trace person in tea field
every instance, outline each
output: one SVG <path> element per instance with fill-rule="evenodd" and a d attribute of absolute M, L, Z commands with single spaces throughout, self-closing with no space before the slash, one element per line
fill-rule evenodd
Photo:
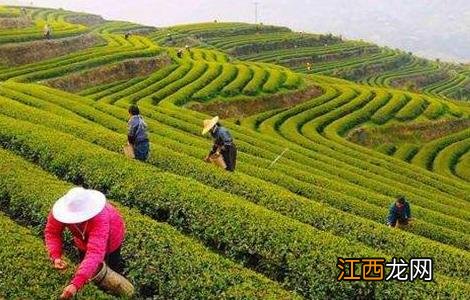
<path fill-rule="evenodd" d="M 312 64 L 309 62 L 307 62 L 306 67 L 307 65 L 307 70 L 310 71 L 312 70 Z"/>
<path fill-rule="evenodd" d="M 125 222 L 117 209 L 107 202 L 105 195 L 98 191 L 86 189 L 79 187 L 74 187 L 56 202 L 48 216 L 45 231 L 45 242 L 48 253 L 55 269 L 62 270 L 67 269 L 67 263 L 62 259 L 63 247 L 63 233 L 66 228 L 72 233 L 74 245 L 78 250 L 81 262 L 70 283 L 63 291 L 60 299 L 71 299 L 85 284 L 94 279 L 96 275 L 104 270 L 108 273 L 112 273 L 118 276 L 118 281 L 121 285 L 129 287 L 133 291 L 133 286 L 123 277 L 115 272 L 122 273 L 122 261 L 120 253 L 125 234 Z M 102 283 L 94 281 L 98 284 Z"/>
<path fill-rule="evenodd" d="M 388 221 L 388 225 L 391 227 L 400 227 L 408 225 L 410 220 L 411 220 L 411 212 L 409 203 L 406 201 L 405 197 L 401 196 L 399 196 L 394 203 L 392 203 L 389 210 Z"/>
<path fill-rule="evenodd" d="M 183 56 L 183 49 L 180 48 L 177 52 L 177 56 L 178 58 L 182 58 Z"/>
<path fill-rule="evenodd" d="M 130 118 L 128 122 L 129 129 L 128 130 L 128 144 L 133 146 L 134 151 L 134 155 L 136 159 L 143 161 L 147 160 L 149 153 L 150 148 L 147 130 L 147 125 L 144 120 L 140 113 L 139 107 L 135 105 L 131 105 L 128 110 Z"/>
<path fill-rule="evenodd" d="M 52 35 L 52 30 L 50 26 L 48 25 L 50 24 L 46 24 L 44 28 L 43 34 L 45 39 L 51 39 Z"/>
<path fill-rule="evenodd" d="M 232 172 L 235 170 L 236 162 L 237 150 L 232 137 L 230 133 L 226 128 L 221 126 L 218 116 L 211 119 L 204 120 L 202 134 L 205 135 L 209 131 L 214 141 L 213 147 L 205 159 L 206 162 L 211 162 L 214 156 L 221 155 L 223 159 L 225 165 L 225 169 Z"/>

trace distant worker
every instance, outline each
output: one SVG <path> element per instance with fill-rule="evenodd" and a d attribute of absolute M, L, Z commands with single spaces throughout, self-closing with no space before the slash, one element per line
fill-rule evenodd
<path fill-rule="evenodd" d="M 310 71 L 312 70 L 312 64 L 309 62 L 307 62 L 306 67 L 307 65 L 307 70 Z"/>
<path fill-rule="evenodd" d="M 388 225 L 391 227 L 402 227 L 408 225 L 408 224 L 411 219 L 411 215 L 410 206 L 409 204 L 403 196 L 401 196 L 397 198 L 395 202 L 391 204 L 389 211 L 388 220 Z"/>
<path fill-rule="evenodd" d="M 81 187 L 74 187 L 54 203 L 52 210 L 47 219 L 45 230 L 45 243 L 54 268 L 60 270 L 67 269 L 67 263 L 62 259 L 63 247 L 63 233 L 66 228 L 70 231 L 73 237 L 74 244 L 78 251 L 81 262 L 68 286 L 64 289 L 59 299 L 72 299 L 83 286 L 92 280 L 102 288 L 116 295 L 125 296 L 132 296 L 134 289 L 131 283 L 116 272 L 122 273 L 122 260 L 120 252 L 125 233 L 125 223 L 118 210 L 106 201 L 105 195 L 98 191 L 85 189 Z"/>
<path fill-rule="evenodd" d="M 48 25 L 50 24 L 46 24 L 44 27 L 44 32 L 43 30 L 44 38 L 46 39 L 50 39 L 52 36 L 52 30 L 50 26 Z"/>
<path fill-rule="evenodd" d="M 183 56 L 183 49 L 180 48 L 177 52 L 177 56 L 178 58 L 182 58 Z"/>
<path fill-rule="evenodd" d="M 125 35 L 125 39 L 128 40 L 131 34 L 130 32 L 126 32 Z"/>
<path fill-rule="evenodd" d="M 209 131 L 214 141 L 212 149 L 209 153 L 204 160 L 207 162 L 213 162 L 217 164 L 226 170 L 233 172 L 235 169 L 236 164 L 237 150 L 232 137 L 229 131 L 219 123 L 219 119 L 217 116 L 211 119 L 204 120 L 202 134 L 204 135 Z M 221 158 L 222 160 L 221 164 L 216 160 Z"/>
<path fill-rule="evenodd" d="M 148 127 L 143 118 L 140 114 L 140 111 L 137 105 L 131 105 L 128 110 L 130 119 L 129 118 L 128 124 L 129 128 L 128 133 L 128 143 L 133 147 L 134 153 L 134 157 L 139 160 L 143 161 L 147 160 L 149 153 L 149 141 L 148 137 L 147 128 Z"/>
<path fill-rule="evenodd" d="M 188 45 L 185 46 L 186 51 L 190 53 L 191 51 L 190 46 Z"/>

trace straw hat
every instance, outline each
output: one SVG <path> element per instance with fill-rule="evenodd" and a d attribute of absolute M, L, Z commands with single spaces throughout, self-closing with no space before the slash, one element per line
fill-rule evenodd
<path fill-rule="evenodd" d="M 216 125 L 219 120 L 219 117 L 217 116 L 211 119 L 207 119 L 203 121 L 203 126 L 202 135 L 204 135 L 209 131 Z"/>
<path fill-rule="evenodd" d="M 52 212 L 55 219 L 62 223 L 69 224 L 74 224 L 84 222 L 98 215 L 104 208 L 106 203 L 106 199 L 105 195 L 98 191 L 85 189 L 81 187 L 75 187 L 68 191 L 63 197 L 56 201 L 53 207 Z"/>

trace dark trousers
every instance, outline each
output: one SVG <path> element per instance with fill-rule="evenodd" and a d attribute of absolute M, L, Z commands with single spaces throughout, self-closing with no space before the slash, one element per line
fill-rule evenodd
<path fill-rule="evenodd" d="M 121 254 L 121 247 L 118 248 L 118 249 L 113 252 L 106 255 L 105 257 L 105 261 L 108 266 L 114 271 L 121 274 L 123 273 L 123 264 Z M 79 257 L 82 262 L 84 258 L 85 257 L 85 253 L 80 250 L 79 251 Z"/>
<path fill-rule="evenodd" d="M 135 158 L 141 161 L 146 161 L 149 155 L 149 140 L 145 141 L 136 142 L 136 144 L 134 144 L 134 154 Z"/>
<path fill-rule="evenodd" d="M 226 170 L 228 171 L 232 171 L 232 173 L 235 169 L 236 163 L 237 151 L 236 147 L 233 143 L 228 145 L 224 145 L 221 150 L 221 153 L 224 159 L 225 165 L 226 163 Z"/>
<path fill-rule="evenodd" d="M 408 219 L 402 218 L 398 218 L 395 222 L 390 224 L 393 228 L 394 227 L 398 224 L 400 226 L 404 226 L 408 225 Z"/>

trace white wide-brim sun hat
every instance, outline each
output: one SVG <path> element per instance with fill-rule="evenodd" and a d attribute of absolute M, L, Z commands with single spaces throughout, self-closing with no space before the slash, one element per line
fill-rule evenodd
<path fill-rule="evenodd" d="M 104 194 L 98 191 L 94 190 L 85 189 L 81 187 L 75 187 L 68 191 L 64 196 L 57 200 L 53 206 L 52 211 L 53 217 L 60 222 L 66 224 L 75 224 L 87 221 L 99 214 L 104 208 L 106 204 L 106 198 Z"/>
<path fill-rule="evenodd" d="M 219 118 L 220 117 L 216 116 L 215 117 L 211 119 L 207 119 L 203 121 L 203 126 L 202 135 L 204 135 L 216 125 L 219 120 Z"/>

